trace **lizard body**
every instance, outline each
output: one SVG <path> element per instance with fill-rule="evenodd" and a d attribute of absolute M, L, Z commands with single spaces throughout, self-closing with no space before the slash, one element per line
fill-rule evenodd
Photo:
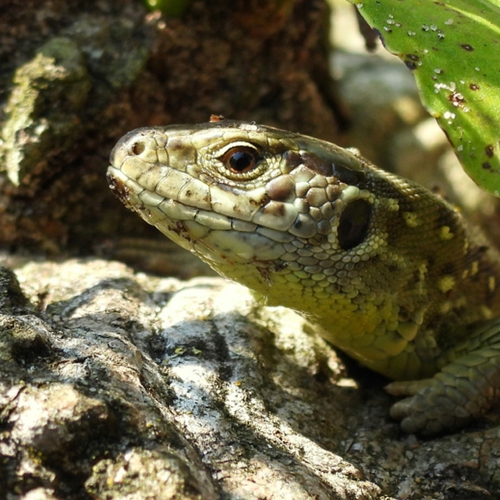
<path fill-rule="evenodd" d="M 394 405 L 390 414 L 401 420 L 404 431 L 430 434 L 455 428 L 484 413 L 500 395 L 500 258 L 479 233 L 469 228 L 459 212 L 447 202 L 416 184 L 379 169 L 355 153 L 318 139 L 255 124 L 224 120 L 199 125 L 142 128 L 128 133 L 114 148 L 108 173 L 110 186 L 124 204 L 181 246 L 193 252 L 223 276 L 243 284 L 266 298 L 268 305 L 285 305 L 306 316 L 322 336 L 368 367 L 396 381 L 388 386 L 389 393 L 410 396 Z"/>

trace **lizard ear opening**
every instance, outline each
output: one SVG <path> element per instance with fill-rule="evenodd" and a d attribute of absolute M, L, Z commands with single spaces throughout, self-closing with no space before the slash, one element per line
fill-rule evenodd
<path fill-rule="evenodd" d="M 357 199 L 348 204 L 341 214 L 338 229 L 338 240 L 340 247 L 344 250 L 348 250 L 362 243 L 368 232 L 372 209 L 371 205 L 365 200 L 361 199 Z"/>

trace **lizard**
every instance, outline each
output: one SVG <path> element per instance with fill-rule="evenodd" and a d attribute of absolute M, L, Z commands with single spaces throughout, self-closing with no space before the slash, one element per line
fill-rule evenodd
<path fill-rule="evenodd" d="M 390 415 L 401 422 L 402 431 L 430 435 L 455 430 L 484 415 L 500 398 L 500 255 L 478 230 L 468 224 L 459 210 L 441 197 L 415 183 L 378 168 L 356 152 L 319 139 L 254 123 L 217 119 L 206 124 L 141 127 L 126 134 L 112 150 L 107 175 L 109 186 L 122 202 L 180 246 L 194 253 L 222 276 L 246 286 L 264 298 L 268 306 L 288 306 L 303 315 L 326 340 L 362 364 L 392 380 L 385 388 L 391 395 L 404 397 L 391 406 Z"/>

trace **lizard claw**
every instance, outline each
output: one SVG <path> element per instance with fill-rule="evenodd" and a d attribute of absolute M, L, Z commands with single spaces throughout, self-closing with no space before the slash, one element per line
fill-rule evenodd
<path fill-rule="evenodd" d="M 418 433 L 424 436 L 429 436 L 459 428 L 467 424 L 486 404 L 481 395 L 477 394 L 472 399 L 470 393 L 461 392 L 459 387 L 447 385 L 438 374 L 435 378 L 416 381 L 402 382 L 395 382 L 388 385 L 386 389 L 390 394 L 398 396 L 410 396 L 396 403 L 391 407 L 390 414 L 393 419 L 400 420 L 402 430 L 407 433 Z"/>
<path fill-rule="evenodd" d="M 449 431 L 463 426 L 472 419 L 472 415 L 463 408 L 457 406 L 449 400 L 445 398 L 440 402 L 439 406 L 434 406 L 429 408 L 427 398 L 425 393 L 401 400 L 391 407 L 390 413 L 391 417 L 397 420 L 401 420 L 400 424 L 403 431 L 410 434 L 418 433 L 424 436 L 429 436 L 437 434 L 444 431 Z"/>

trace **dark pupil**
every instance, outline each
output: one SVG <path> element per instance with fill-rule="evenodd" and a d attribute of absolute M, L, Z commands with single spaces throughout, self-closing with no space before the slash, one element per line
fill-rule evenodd
<path fill-rule="evenodd" d="M 253 154 L 249 152 L 245 151 L 238 151 L 233 153 L 229 160 L 229 162 L 231 169 L 238 172 L 242 172 L 250 168 L 253 164 L 255 160 Z"/>

